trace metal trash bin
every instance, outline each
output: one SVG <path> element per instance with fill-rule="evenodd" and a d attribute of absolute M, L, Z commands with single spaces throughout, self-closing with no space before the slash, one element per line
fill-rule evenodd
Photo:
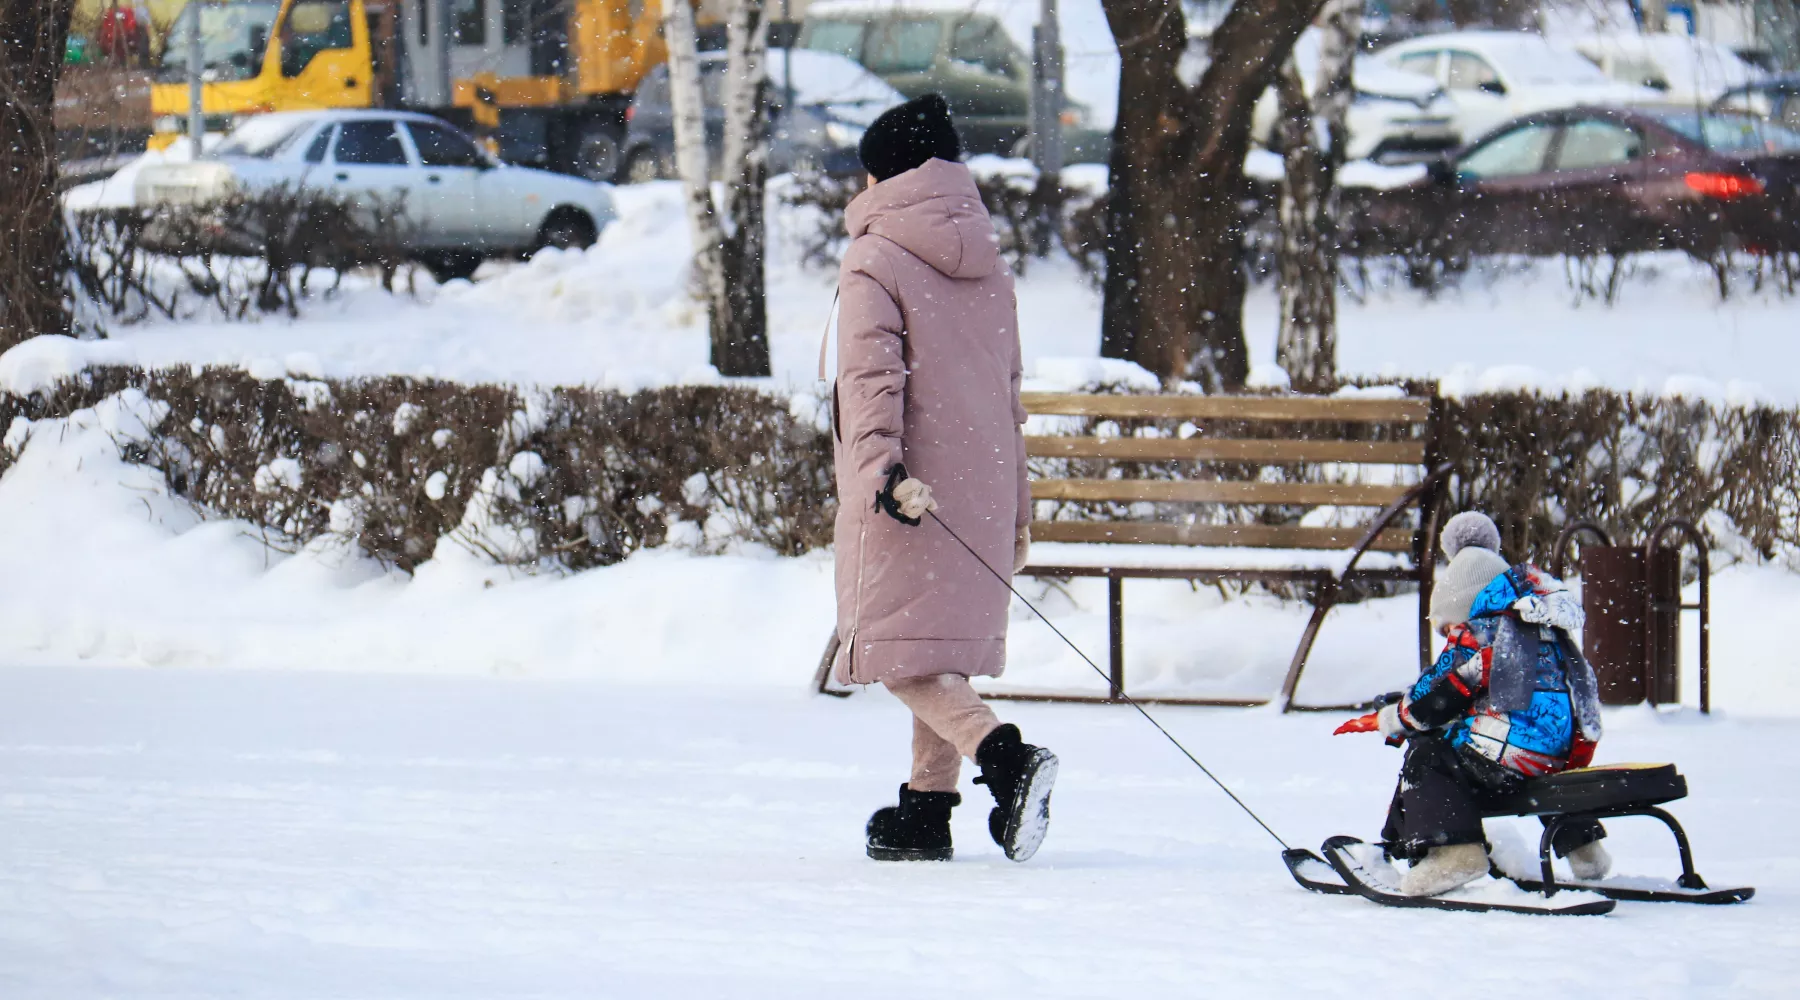
<path fill-rule="evenodd" d="M 1680 612 L 1687 609 L 1700 612 L 1700 680 L 1702 713 L 1710 712 L 1709 613 L 1709 569 L 1705 540 L 1693 526 L 1680 520 L 1660 524 L 1643 547 L 1615 545 L 1605 531 L 1591 522 L 1575 522 L 1566 527 L 1557 540 L 1552 574 L 1562 577 L 1568 542 L 1585 533 L 1600 541 L 1580 548 L 1579 564 L 1585 620 L 1582 651 L 1595 672 L 1602 702 L 1609 705 L 1668 704 L 1680 702 Z M 1693 605 L 1682 604 L 1680 549 L 1661 544 L 1672 531 L 1684 533 L 1696 547 L 1700 586 L 1700 599 Z"/>

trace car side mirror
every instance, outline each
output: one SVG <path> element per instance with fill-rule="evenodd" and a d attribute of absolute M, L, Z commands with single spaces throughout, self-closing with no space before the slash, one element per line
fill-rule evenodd
<path fill-rule="evenodd" d="M 1504 85 L 1498 81 L 1494 80 L 1489 80 L 1478 83 L 1478 89 L 1483 92 L 1495 96 L 1504 96 L 1507 91 Z"/>
<path fill-rule="evenodd" d="M 1446 187 L 1453 186 L 1457 183 L 1458 173 L 1453 162 L 1447 158 L 1437 158 L 1426 161 L 1425 165 L 1428 177 L 1433 185 Z"/>

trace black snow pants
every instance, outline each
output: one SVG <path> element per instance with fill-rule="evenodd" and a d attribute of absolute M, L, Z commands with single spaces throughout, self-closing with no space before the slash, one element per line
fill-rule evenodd
<path fill-rule="evenodd" d="M 1526 779 L 1487 759 L 1458 749 L 1435 732 L 1409 738 L 1398 785 L 1392 800 L 1382 835 L 1389 858 L 1417 862 L 1431 847 L 1469 843 L 1485 843 L 1481 813 L 1489 803 L 1519 791 Z M 1563 825 L 1552 845 L 1558 858 L 1606 836 L 1599 821 Z"/>

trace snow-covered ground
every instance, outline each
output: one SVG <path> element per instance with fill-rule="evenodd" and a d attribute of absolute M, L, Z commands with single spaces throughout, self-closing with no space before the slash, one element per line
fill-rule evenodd
<path fill-rule="evenodd" d="M 1006 705 L 1003 712 L 1064 758 L 1049 841 L 1030 864 L 1011 865 L 985 835 L 986 791 L 964 781 L 953 864 L 876 864 L 861 856 L 861 824 L 905 776 L 908 730 L 903 708 L 883 694 L 838 701 L 792 691 L 722 691 L 707 682 L 731 672 L 725 664 L 630 693 L 600 682 L 213 671 L 109 670 L 61 665 L 0 670 L 0 994 L 12 998 L 181 996 L 324 997 L 1285 997 L 1429 993 L 1585 998 L 1790 997 L 1800 969 L 1800 867 L 1791 840 L 1800 815 L 1780 766 L 1800 733 L 1795 723 L 1610 712 L 1607 758 L 1679 761 L 1694 795 L 1673 807 L 1693 835 L 1701 873 L 1716 885 L 1754 883 L 1757 899 L 1738 907 L 1623 904 L 1609 917 L 1555 918 L 1383 910 L 1360 900 L 1307 894 L 1288 880 L 1273 843 L 1126 707 Z M 1162 720 L 1289 841 L 1310 846 L 1337 832 L 1375 834 L 1399 758 L 1372 736 L 1329 737 L 1335 717 L 1167 708 Z M 1668 876 L 1676 869 L 1672 843 L 1652 822 L 1619 820 L 1609 842 L 1623 870 Z M 1533 828 L 1510 819 L 1489 825 L 1495 842 L 1514 850 Z"/>

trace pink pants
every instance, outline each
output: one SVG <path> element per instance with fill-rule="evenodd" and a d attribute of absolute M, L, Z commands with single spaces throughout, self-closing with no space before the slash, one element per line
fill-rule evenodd
<path fill-rule="evenodd" d="M 913 767 L 909 785 L 914 791 L 944 792 L 957 790 L 961 757 L 973 758 L 979 745 L 1000 723 L 992 711 L 973 690 L 967 677 L 958 673 L 885 681 L 885 686 L 913 712 Z"/>

